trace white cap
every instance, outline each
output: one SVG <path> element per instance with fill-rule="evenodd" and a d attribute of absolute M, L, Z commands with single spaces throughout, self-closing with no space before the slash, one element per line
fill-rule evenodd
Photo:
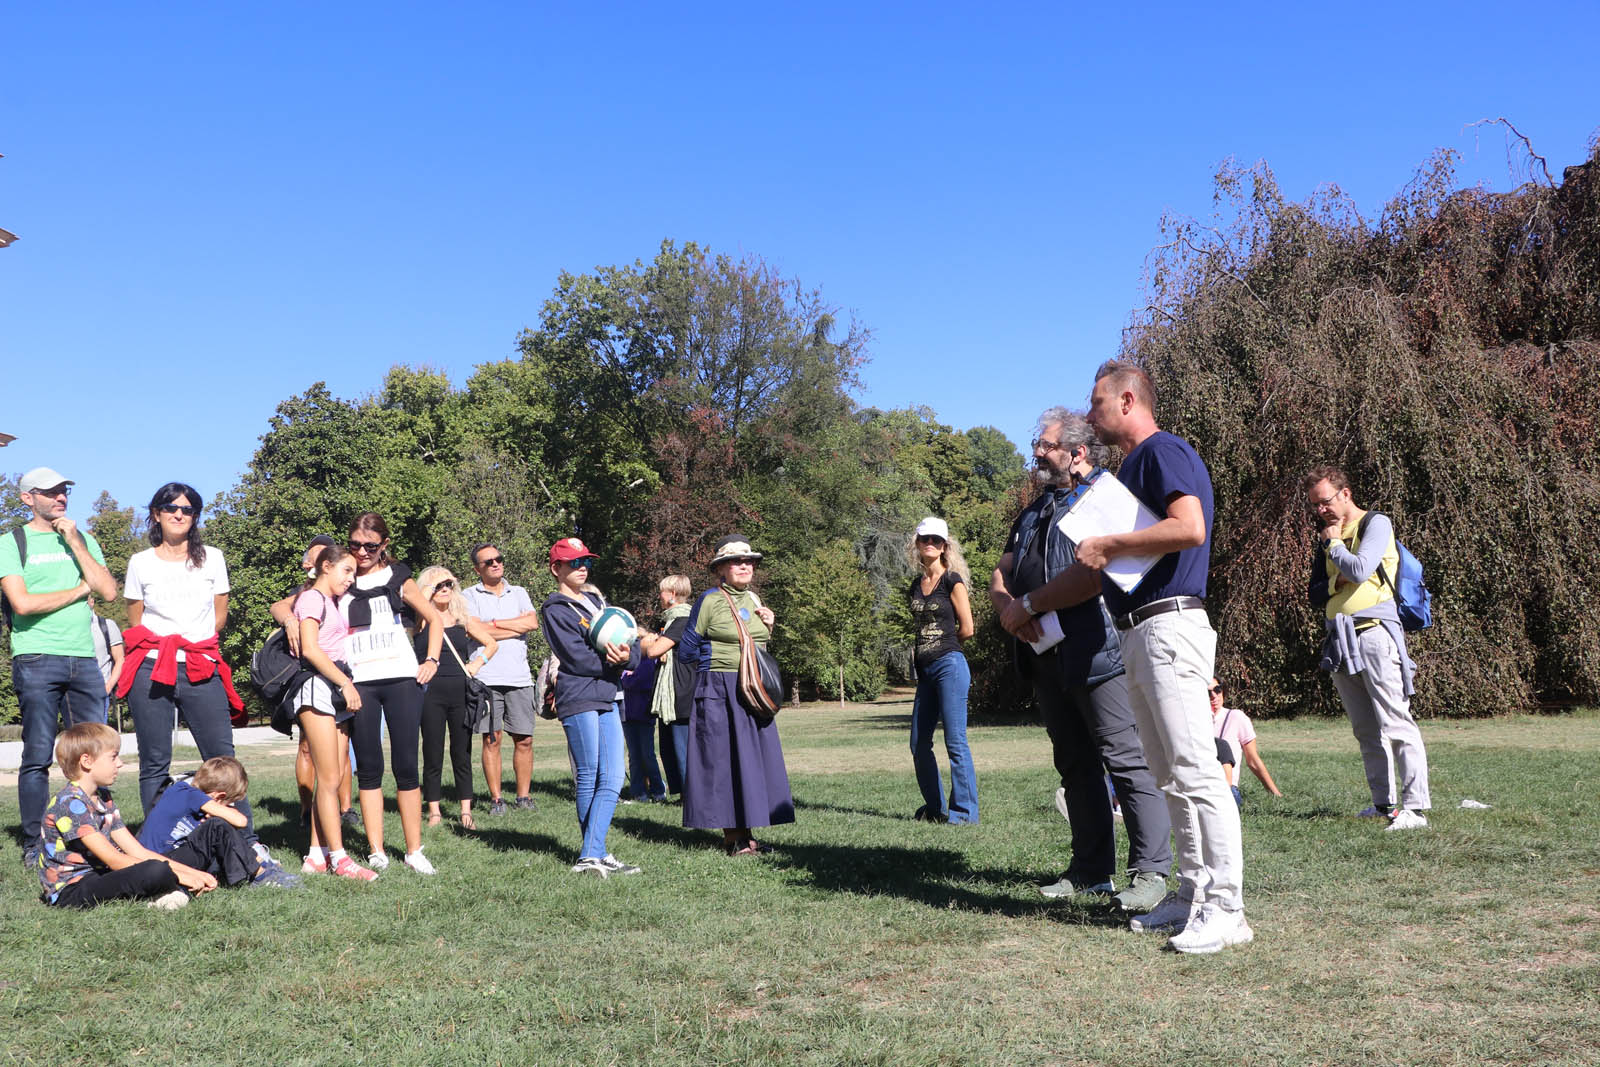
<path fill-rule="evenodd" d="M 918 525 L 915 532 L 917 537 L 934 536 L 946 541 L 950 539 L 947 523 L 942 519 L 930 516 L 923 519 Z"/>
<path fill-rule="evenodd" d="M 45 467 L 37 467 L 24 473 L 19 482 L 19 490 L 23 492 L 32 492 L 36 490 L 52 488 L 59 485 L 72 485 L 76 482 L 66 478 L 51 468 Z"/>

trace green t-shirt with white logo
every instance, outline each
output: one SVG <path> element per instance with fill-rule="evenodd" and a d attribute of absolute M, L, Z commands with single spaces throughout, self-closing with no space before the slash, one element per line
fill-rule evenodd
<path fill-rule="evenodd" d="M 24 566 L 20 562 L 14 534 L 8 530 L 0 534 L 0 578 L 21 574 L 28 592 L 34 594 L 56 592 L 76 586 L 84 577 L 65 539 L 53 530 L 40 532 L 24 527 L 27 538 L 27 560 Z M 86 599 L 80 599 L 53 612 L 40 615 L 24 615 L 16 612 L 13 604 L 11 650 L 13 655 L 42 654 L 93 657 L 94 645 L 90 630 L 91 612 Z M 104 557 L 96 539 L 86 531 L 80 530 L 92 558 L 103 565 Z"/>

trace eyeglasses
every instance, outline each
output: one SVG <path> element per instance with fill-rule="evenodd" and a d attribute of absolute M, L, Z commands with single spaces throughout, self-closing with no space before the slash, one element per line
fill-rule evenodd
<path fill-rule="evenodd" d="M 1031 441 L 1031 447 L 1034 452 L 1043 451 L 1047 453 L 1055 451 L 1073 451 L 1075 447 L 1061 441 L 1051 441 L 1041 438 Z"/>
<path fill-rule="evenodd" d="M 919 544 L 937 545 L 942 546 L 945 544 L 945 540 L 937 535 L 918 535 L 915 540 Z"/>
<path fill-rule="evenodd" d="M 158 510 L 164 514 L 181 514 L 185 516 L 193 516 L 198 509 L 191 505 L 166 504 L 160 506 Z"/>
<path fill-rule="evenodd" d="M 1327 497 L 1322 499 L 1312 498 L 1308 498 L 1308 506 L 1310 510 L 1315 511 L 1322 507 L 1329 505 L 1338 498 L 1342 490 L 1338 490 Z"/>
<path fill-rule="evenodd" d="M 452 578 L 447 578 L 439 581 L 434 587 L 436 592 L 439 590 L 448 590 L 454 588 L 456 581 Z"/>
<path fill-rule="evenodd" d="M 476 565 L 480 568 L 503 564 L 503 557 L 497 556 L 488 558 L 480 559 Z"/>
<path fill-rule="evenodd" d="M 569 569 L 574 570 L 590 568 L 591 562 L 589 558 L 580 558 L 575 560 L 565 561 Z"/>
<path fill-rule="evenodd" d="M 366 542 L 352 539 L 348 543 L 349 550 L 354 553 L 375 553 L 381 548 L 383 541 Z"/>

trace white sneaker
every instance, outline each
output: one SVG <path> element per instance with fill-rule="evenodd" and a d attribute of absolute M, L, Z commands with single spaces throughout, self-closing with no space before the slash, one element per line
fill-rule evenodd
<path fill-rule="evenodd" d="M 1428 824 L 1427 819 L 1419 812 L 1406 809 L 1399 809 L 1386 828 L 1386 832 L 1426 828 Z"/>
<path fill-rule="evenodd" d="M 1064 787 L 1058 787 L 1055 792 L 1054 797 L 1054 802 L 1056 809 L 1063 819 L 1070 820 L 1070 815 L 1066 799 L 1066 791 Z"/>
<path fill-rule="evenodd" d="M 150 901 L 148 906 L 157 910 L 174 911 L 185 907 L 190 901 L 190 896 L 183 889 L 175 889 Z"/>
<path fill-rule="evenodd" d="M 642 873 L 642 869 L 637 866 L 624 863 L 616 859 L 613 855 L 608 853 L 598 861 L 605 866 L 609 874 L 616 875 L 630 875 Z"/>
<path fill-rule="evenodd" d="M 386 869 L 390 866 L 390 861 L 386 853 L 382 852 L 372 852 L 368 858 L 368 866 L 375 871 L 382 871 Z"/>
<path fill-rule="evenodd" d="M 583 858 L 571 867 L 572 873 L 591 875 L 603 880 L 611 873 L 601 858 Z"/>
<path fill-rule="evenodd" d="M 415 852 L 406 854 L 404 858 L 405 865 L 417 873 L 423 875 L 435 875 L 436 870 L 429 860 L 424 856 L 420 848 Z"/>
<path fill-rule="evenodd" d="M 1226 911 L 1211 903 L 1205 903 L 1182 931 L 1174 935 L 1169 942 L 1169 947 L 1178 952 L 1189 954 L 1205 954 L 1216 953 L 1227 947 L 1247 943 L 1253 940 L 1253 932 L 1246 921 L 1242 910 L 1234 912 Z"/>
<path fill-rule="evenodd" d="M 1181 897 L 1174 891 L 1169 891 L 1150 912 L 1136 916 L 1130 920 L 1129 926 L 1132 931 L 1138 933 L 1175 933 L 1184 930 L 1198 910 L 1198 905 Z"/>

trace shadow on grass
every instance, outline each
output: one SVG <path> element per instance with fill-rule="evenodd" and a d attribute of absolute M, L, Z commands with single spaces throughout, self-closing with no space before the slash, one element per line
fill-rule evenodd
<path fill-rule="evenodd" d="M 1037 896 L 1031 871 L 971 866 L 962 851 L 941 847 L 775 844 L 770 862 L 776 867 L 802 873 L 813 886 L 824 891 L 874 896 L 892 896 L 942 910 L 952 909 L 1012 917 L 1043 915 L 1071 925 L 1115 927 L 1127 921 L 1104 904 L 1091 906 L 1051 903 Z"/>

